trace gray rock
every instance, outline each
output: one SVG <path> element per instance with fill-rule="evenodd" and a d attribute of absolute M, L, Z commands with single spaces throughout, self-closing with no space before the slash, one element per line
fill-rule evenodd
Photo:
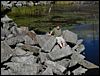
<path fill-rule="evenodd" d="M 71 60 L 69 59 L 63 59 L 59 61 L 56 62 L 59 64 L 67 68 L 69 65 Z"/>
<path fill-rule="evenodd" d="M 23 38 L 25 39 L 25 44 L 27 44 L 32 45 L 36 43 L 27 35 Z"/>
<path fill-rule="evenodd" d="M 22 7 L 22 4 L 18 4 L 17 2 L 16 6 L 18 7 Z"/>
<path fill-rule="evenodd" d="M 23 56 L 20 55 L 15 57 L 14 57 L 10 60 L 13 62 L 19 62 L 27 64 L 32 64 L 36 63 L 36 58 L 32 55 L 21 55 Z"/>
<path fill-rule="evenodd" d="M 6 14 L 2 19 L 1 17 L 1 22 L 5 23 L 6 22 L 12 21 L 12 19 L 10 19 Z"/>
<path fill-rule="evenodd" d="M 33 2 L 31 1 L 30 0 L 27 4 L 27 5 L 32 7 L 33 6 Z"/>
<path fill-rule="evenodd" d="M 98 68 L 100 67 L 86 60 L 82 60 L 78 63 L 88 69 Z"/>
<path fill-rule="evenodd" d="M 9 30 L 5 29 L 2 29 L 1 27 L 1 35 L 2 37 L 6 37 L 10 35 L 11 32 Z"/>
<path fill-rule="evenodd" d="M 41 64 L 42 63 L 46 61 L 48 58 L 47 59 L 47 54 L 42 52 L 39 53 L 40 59 Z"/>
<path fill-rule="evenodd" d="M 18 43 L 17 45 L 16 43 L 16 47 L 20 47 L 25 44 L 21 43 Z"/>
<path fill-rule="evenodd" d="M 85 58 L 86 57 L 82 55 L 77 53 L 73 53 L 71 57 L 71 59 L 69 67 L 70 67 L 74 66 Z"/>
<path fill-rule="evenodd" d="M 1 35 L 1 40 L 2 42 L 5 38 L 6 37 L 2 37 Z"/>
<path fill-rule="evenodd" d="M 1 63 L 4 61 L 8 60 L 12 55 L 13 50 L 12 50 L 8 44 L 4 41 L 1 41 Z"/>
<path fill-rule="evenodd" d="M 52 68 L 53 69 L 59 70 L 60 72 L 64 72 L 66 68 L 63 66 L 58 64 L 58 63 L 48 60 L 46 62 L 45 60 L 45 65 L 46 65 Z"/>
<path fill-rule="evenodd" d="M 78 39 L 77 34 L 74 33 L 68 30 L 64 30 L 66 31 L 63 31 L 63 37 L 65 40 L 65 41 L 73 43 L 77 44 L 76 43 Z"/>
<path fill-rule="evenodd" d="M 40 67 L 40 65 L 38 64 L 31 64 L 33 65 L 21 63 L 9 62 L 10 63 L 5 63 L 5 65 L 6 65 L 11 68 L 9 69 L 14 73 L 16 73 L 16 75 L 36 75 L 38 71 L 38 67 Z"/>
<path fill-rule="evenodd" d="M 59 75 L 64 75 L 63 72 L 60 71 L 60 70 L 53 68 L 52 70 L 54 74 Z"/>
<path fill-rule="evenodd" d="M 53 75 L 52 68 L 48 67 L 46 69 L 41 75 Z"/>
<path fill-rule="evenodd" d="M 18 28 L 17 30 L 17 26 L 13 26 L 10 30 L 16 37 L 19 33 Z"/>
<path fill-rule="evenodd" d="M 78 61 L 78 62 L 84 59 L 86 57 L 81 54 L 75 53 L 73 53 L 71 57 L 71 59 Z"/>
<path fill-rule="evenodd" d="M 25 44 L 26 45 L 22 45 L 21 48 L 28 51 L 35 53 L 33 54 L 38 54 L 40 49 L 39 47 L 35 46 L 33 46 Z"/>
<path fill-rule="evenodd" d="M 78 40 L 76 44 L 72 49 L 75 50 L 83 41 L 83 39 L 79 39 L 81 40 Z"/>
<path fill-rule="evenodd" d="M 87 71 L 87 69 L 83 68 L 80 66 L 80 67 L 76 69 L 73 71 L 71 72 L 75 75 L 81 75 Z"/>
<path fill-rule="evenodd" d="M 14 37 L 13 36 L 13 34 L 9 34 L 7 37 L 7 39 Z"/>
<path fill-rule="evenodd" d="M 26 53 L 27 52 L 18 47 L 15 47 L 14 52 L 13 50 L 14 55 L 25 55 Z"/>
<path fill-rule="evenodd" d="M 78 62 L 75 60 L 71 60 L 69 66 L 70 67 L 71 67 L 75 66 Z"/>
<path fill-rule="evenodd" d="M 36 35 L 37 42 L 38 42 L 41 47 L 43 47 L 46 41 L 47 42 L 51 36 L 45 35 Z"/>
<path fill-rule="evenodd" d="M 42 48 L 42 50 L 44 50 L 46 52 L 50 52 L 53 48 L 56 43 L 56 38 L 54 37 L 52 37 L 47 41 L 46 42 Z"/>
<path fill-rule="evenodd" d="M 38 44 L 36 37 L 36 33 L 32 30 L 30 31 L 28 31 L 27 34 L 34 42 L 34 44 Z"/>
<path fill-rule="evenodd" d="M 80 44 L 76 49 L 77 53 L 80 53 L 84 51 L 85 50 L 85 46 L 82 44 Z"/>
<path fill-rule="evenodd" d="M 69 45 L 66 46 L 60 49 L 56 50 L 54 50 L 48 54 L 50 58 L 50 59 L 55 60 L 60 59 L 64 57 L 66 57 L 72 54 L 72 51 L 70 47 L 69 46 Z"/>
<path fill-rule="evenodd" d="M 6 70 L 4 69 L 6 68 L 1 68 L 1 75 L 16 75 L 16 73 L 13 73 L 10 69 Z"/>
<path fill-rule="evenodd" d="M 13 37 L 9 39 L 4 40 L 9 44 L 7 45 L 16 45 L 17 43 L 24 42 L 24 40 L 23 36 L 15 36 L 17 37 Z"/>

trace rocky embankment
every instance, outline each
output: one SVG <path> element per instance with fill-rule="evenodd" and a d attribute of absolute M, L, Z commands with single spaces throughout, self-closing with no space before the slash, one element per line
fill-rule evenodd
<path fill-rule="evenodd" d="M 1 66 L 1 75 L 81 75 L 85 73 L 88 69 L 99 68 L 99 67 L 92 63 L 86 60 L 84 55 L 82 54 L 85 49 L 85 46 L 82 44 L 83 40 L 84 39 L 78 39 L 78 35 L 68 30 L 64 30 L 62 35 L 66 42 L 66 46 L 62 48 L 61 49 L 57 43 L 56 44 L 56 39 L 54 36 L 46 35 L 39 35 L 34 32 L 34 30 L 29 30 L 28 27 L 17 27 L 17 24 L 11 19 L 6 15 L 4 15 L 1 19 L 1 24 L 2 22 L 1 29 Z"/>

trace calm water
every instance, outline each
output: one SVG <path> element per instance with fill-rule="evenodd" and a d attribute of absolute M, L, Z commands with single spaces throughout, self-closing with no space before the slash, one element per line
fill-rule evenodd
<path fill-rule="evenodd" d="M 72 30 L 74 32 L 79 35 L 77 36 L 80 37 L 84 40 L 83 43 L 85 47 L 84 54 L 85 55 L 87 60 L 97 65 L 99 65 L 99 36 L 98 32 L 99 28 L 98 29 L 94 29 L 96 32 L 93 34 L 93 26 L 85 24 L 83 25 L 79 25 L 74 27 Z M 83 36 L 82 32 L 83 34 L 85 31 L 85 35 L 87 36 Z M 90 30 L 89 31 L 89 32 L 86 31 Z M 95 25 L 95 27 L 96 27 L 96 26 Z"/>
<path fill-rule="evenodd" d="M 86 49 L 85 49 L 84 53 L 85 52 L 86 59 L 91 62 L 97 65 L 99 65 L 99 38 L 94 39 L 90 38 L 86 38 L 88 39 L 84 39 L 83 44 L 84 44 Z"/>

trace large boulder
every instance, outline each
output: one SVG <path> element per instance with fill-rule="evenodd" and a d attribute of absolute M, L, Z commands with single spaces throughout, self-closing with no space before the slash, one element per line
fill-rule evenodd
<path fill-rule="evenodd" d="M 36 59 L 37 60 L 33 55 L 29 55 L 25 54 L 27 55 L 18 55 L 12 58 L 11 61 L 14 62 L 19 62 L 27 64 L 32 64 L 36 63 Z"/>
<path fill-rule="evenodd" d="M 57 70 L 63 73 L 66 69 L 65 67 L 55 62 L 48 60 L 46 62 L 45 60 L 45 65 L 46 65 L 54 70 L 56 69 Z"/>
<path fill-rule="evenodd" d="M 8 60 L 12 55 L 13 53 L 13 51 L 10 47 L 5 41 L 1 41 L 1 63 Z"/>
<path fill-rule="evenodd" d="M 27 34 L 34 42 L 34 44 L 38 44 L 36 37 L 36 33 L 32 30 L 33 31 L 28 31 Z"/>
<path fill-rule="evenodd" d="M 19 63 L 15 62 L 17 63 L 13 62 L 8 62 L 10 63 L 5 63 L 5 65 L 6 65 L 11 68 L 9 69 L 14 73 L 16 73 L 16 75 L 36 75 L 38 71 L 38 68 L 41 66 L 38 64 L 31 64 L 33 65 L 23 63 Z"/>
<path fill-rule="evenodd" d="M 25 44 L 34 45 L 36 43 L 27 35 L 26 34 L 24 38 L 25 40 Z"/>
<path fill-rule="evenodd" d="M 11 17 L 10 19 L 6 14 L 2 19 L 1 17 L 1 22 L 5 23 L 6 22 L 12 21 Z"/>
<path fill-rule="evenodd" d="M 24 36 L 15 36 L 17 37 L 13 37 L 9 39 L 4 40 L 9 44 L 7 45 L 16 45 L 17 43 L 24 42 L 25 41 L 23 37 Z"/>
<path fill-rule="evenodd" d="M 27 52 L 22 49 L 18 47 L 15 47 L 14 52 L 13 50 L 13 54 L 14 56 L 19 55 L 25 55 L 26 53 Z"/>
<path fill-rule="evenodd" d="M 68 30 L 64 30 L 66 31 L 63 31 L 63 38 L 64 38 L 66 42 L 75 43 L 75 45 L 78 39 L 77 34 L 74 33 Z"/>
<path fill-rule="evenodd" d="M 57 63 L 67 68 L 69 65 L 71 60 L 69 59 L 63 59 L 58 61 L 57 62 Z"/>
<path fill-rule="evenodd" d="M 46 61 L 47 60 L 48 60 L 47 54 L 43 52 L 39 52 L 40 62 L 42 63 Z"/>
<path fill-rule="evenodd" d="M 5 37 L 9 36 L 9 35 L 11 32 L 9 30 L 1 28 L 1 37 Z"/>
<path fill-rule="evenodd" d="M 46 69 L 41 75 L 53 75 L 52 68 L 48 67 Z"/>
<path fill-rule="evenodd" d="M 76 44 L 72 49 L 75 50 L 77 47 L 78 49 L 78 47 L 83 41 L 83 39 L 79 39 L 81 40 L 78 40 Z"/>
<path fill-rule="evenodd" d="M 36 37 L 37 41 L 41 48 L 42 47 L 43 47 L 46 42 L 48 41 L 51 36 L 45 35 L 36 35 Z"/>
<path fill-rule="evenodd" d="M 71 59 L 69 67 L 70 67 L 74 66 L 85 58 L 86 57 L 78 53 L 73 53 L 71 57 Z"/>
<path fill-rule="evenodd" d="M 19 33 L 19 29 L 18 31 L 17 26 L 14 26 L 10 28 L 10 30 L 14 36 L 17 36 Z"/>
<path fill-rule="evenodd" d="M 52 36 L 52 38 L 51 36 L 47 42 L 46 40 L 46 42 L 42 48 L 43 51 L 47 52 L 51 52 L 51 51 L 56 43 L 56 38 Z"/>
<path fill-rule="evenodd" d="M 71 72 L 75 75 L 80 75 L 84 74 L 87 70 L 88 69 L 82 68 L 81 66 L 79 67 L 73 71 Z"/>
<path fill-rule="evenodd" d="M 60 59 L 64 57 L 66 57 L 72 54 L 72 51 L 70 47 L 68 46 L 70 45 L 68 45 L 60 49 L 55 50 L 57 49 L 53 50 L 51 50 L 53 51 L 48 54 L 51 60 L 56 60 Z"/>
<path fill-rule="evenodd" d="M 24 50 L 32 52 L 34 52 L 32 53 L 36 55 L 39 54 L 40 48 L 36 46 L 32 46 L 27 44 L 23 45 L 20 47 Z"/>
<path fill-rule="evenodd" d="M 82 60 L 78 63 L 88 69 L 91 69 L 98 68 L 100 67 L 86 60 Z"/>
<path fill-rule="evenodd" d="M 80 44 L 76 49 L 77 53 L 80 53 L 84 51 L 85 50 L 85 46 L 82 44 Z"/>
<path fill-rule="evenodd" d="M 10 69 L 6 70 L 4 69 L 6 68 L 1 68 L 1 75 L 16 75 L 16 73 L 13 73 Z"/>

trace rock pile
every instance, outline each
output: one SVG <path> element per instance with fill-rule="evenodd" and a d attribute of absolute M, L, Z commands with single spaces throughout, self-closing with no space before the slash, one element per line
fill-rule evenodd
<path fill-rule="evenodd" d="M 99 67 L 91 63 L 86 60 L 84 55 L 82 55 L 82 51 L 83 52 L 85 48 L 83 44 L 82 45 L 83 40 L 81 39 L 78 40 L 77 34 L 74 33 L 68 30 L 63 31 L 63 37 L 65 40 L 67 45 L 65 47 L 61 48 L 59 46 L 56 42 L 56 38 L 54 36 L 44 35 L 37 35 L 33 30 L 29 31 L 28 28 L 29 27 L 22 27 L 18 28 L 16 23 L 6 15 L 0 19 L 2 24 L 1 29 L 1 63 L 2 65 L 1 70 L 1 74 L 4 75 L 81 75 L 87 71 L 89 69 L 93 68 L 97 68 Z"/>
<path fill-rule="evenodd" d="M 3 7 L 7 8 L 6 7 L 12 8 L 13 6 L 17 7 L 28 6 L 33 6 L 34 5 L 33 1 L 1 1 L 1 5 L 2 3 Z"/>

